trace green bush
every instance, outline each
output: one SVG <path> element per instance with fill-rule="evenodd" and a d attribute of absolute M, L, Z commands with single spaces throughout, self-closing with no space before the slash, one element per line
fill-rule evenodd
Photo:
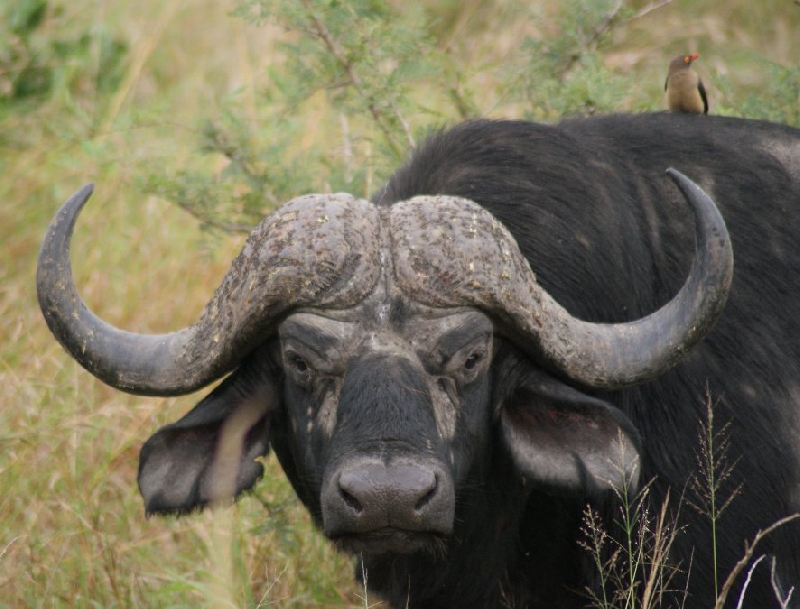
<path fill-rule="evenodd" d="M 449 35 L 459 7 L 396 4 L 385 0 L 241 0 L 232 14 L 254 25 L 277 25 L 283 33 L 278 48 L 282 61 L 269 66 L 270 88 L 259 92 L 255 116 L 245 113 L 235 95 L 223 104 L 223 110 L 204 124 L 198 151 L 207 158 L 224 158 L 225 170 L 213 172 L 202 161 L 171 174 L 152 170 L 142 184 L 144 191 L 165 197 L 199 218 L 204 227 L 226 230 L 247 230 L 274 206 L 302 192 L 346 191 L 367 197 L 432 126 L 480 115 L 488 89 L 510 109 L 532 120 L 555 121 L 562 117 L 628 110 L 657 110 L 652 94 L 661 87 L 642 82 L 641 75 L 609 68 L 605 57 L 615 34 L 654 8 L 648 6 L 638 12 L 615 0 L 572 0 L 562 4 L 556 16 L 521 10 L 513 16 L 546 24 L 547 34 L 526 37 L 514 59 L 500 63 L 478 62 L 461 48 L 439 40 Z M 800 70 L 766 63 L 772 77 L 771 84 L 760 92 L 751 92 L 732 109 L 725 102 L 732 97 L 730 82 L 723 76 L 714 79 L 722 94 L 715 112 L 799 124 Z"/>
<path fill-rule="evenodd" d="M 90 90 L 95 93 L 110 93 L 117 89 L 124 74 L 124 66 L 128 48 L 126 43 L 112 36 L 106 28 L 98 27 L 75 33 L 63 33 L 61 18 L 63 12 L 60 6 L 47 0 L 11 0 L 0 7 L 0 120 L 15 113 L 19 113 L 38 105 L 58 93 L 69 99 L 83 91 Z"/>

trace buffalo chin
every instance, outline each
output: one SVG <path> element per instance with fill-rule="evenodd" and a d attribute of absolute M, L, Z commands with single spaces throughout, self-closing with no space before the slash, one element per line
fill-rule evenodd
<path fill-rule="evenodd" d="M 446 542 L 446 536 L 440 533 L 410 531 L 388 527 L 365 533 L 338 535 L 330 538 L 337 548 L 352 554 L 376 555 L 387 554 L 408 554 L 421 553 L 439 555 L 443 553 Z"/>

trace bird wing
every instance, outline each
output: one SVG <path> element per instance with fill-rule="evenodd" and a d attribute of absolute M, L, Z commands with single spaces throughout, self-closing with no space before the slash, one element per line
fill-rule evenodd
<path fill-rule="evenodd" d="M 704 114 L 708 114 L 708 104 L 706 90 L 702 80 L 698 78 L 697 88 L 703 103 L 704 110 Z"/>

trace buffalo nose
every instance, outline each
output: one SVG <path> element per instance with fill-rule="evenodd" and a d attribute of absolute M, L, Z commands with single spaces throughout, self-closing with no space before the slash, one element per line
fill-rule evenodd
<path fill-rule="evenodd" d="M 400 466 L 389 469 L 379 464 L 368 464 L 342 473 L 339 479 L 339 489 L 346 505 L 357 515 L 365 512 L 369 513 L 378 510 L 384 510 L 386 506 L 392 507 L 389 511 L 415 513 L 424 510 L 425 505 L 436 494 L 437 480 L 434 472 L 411 466 Z"/>
<path fill-rule="evenodd" d="M 387 465 L 380 461 L 365 461 L 342 468 L 327 493 L 323 491 L 323 508 L 326 532 L 333 534 L 361 533 L 387 528 L 421 532 L 449 533 L 452 526 L 454 499 L 449 478 L 442 469 L 432 465 L 401 462 Z"/>

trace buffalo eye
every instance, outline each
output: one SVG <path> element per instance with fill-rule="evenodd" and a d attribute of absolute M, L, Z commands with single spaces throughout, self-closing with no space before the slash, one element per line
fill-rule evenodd
<path fill-rule="evenodd" d="M 477 352 L 472 354 L 465 360 L 464 364 L 464 368 L 469 371 L 474 370 L 478 362 L 482 359 L 483 355 L 482 353 Z"/>
<path fill-rule="evenodd" d="M 308 360 L 291 350 L 286 352 L 285 356 L 285 360 L 286 371 L 295 382 L 302 386 L 306 386 L 311 379 L 313 371 L 312 367 Z"/>
<path fill-rule="evenodd" d="M 302 374 L 307 372 L 309 368 L 307 362 L 303 358 L 299 357 L 294 357 L 293 363 L 296 372 Z"/>

